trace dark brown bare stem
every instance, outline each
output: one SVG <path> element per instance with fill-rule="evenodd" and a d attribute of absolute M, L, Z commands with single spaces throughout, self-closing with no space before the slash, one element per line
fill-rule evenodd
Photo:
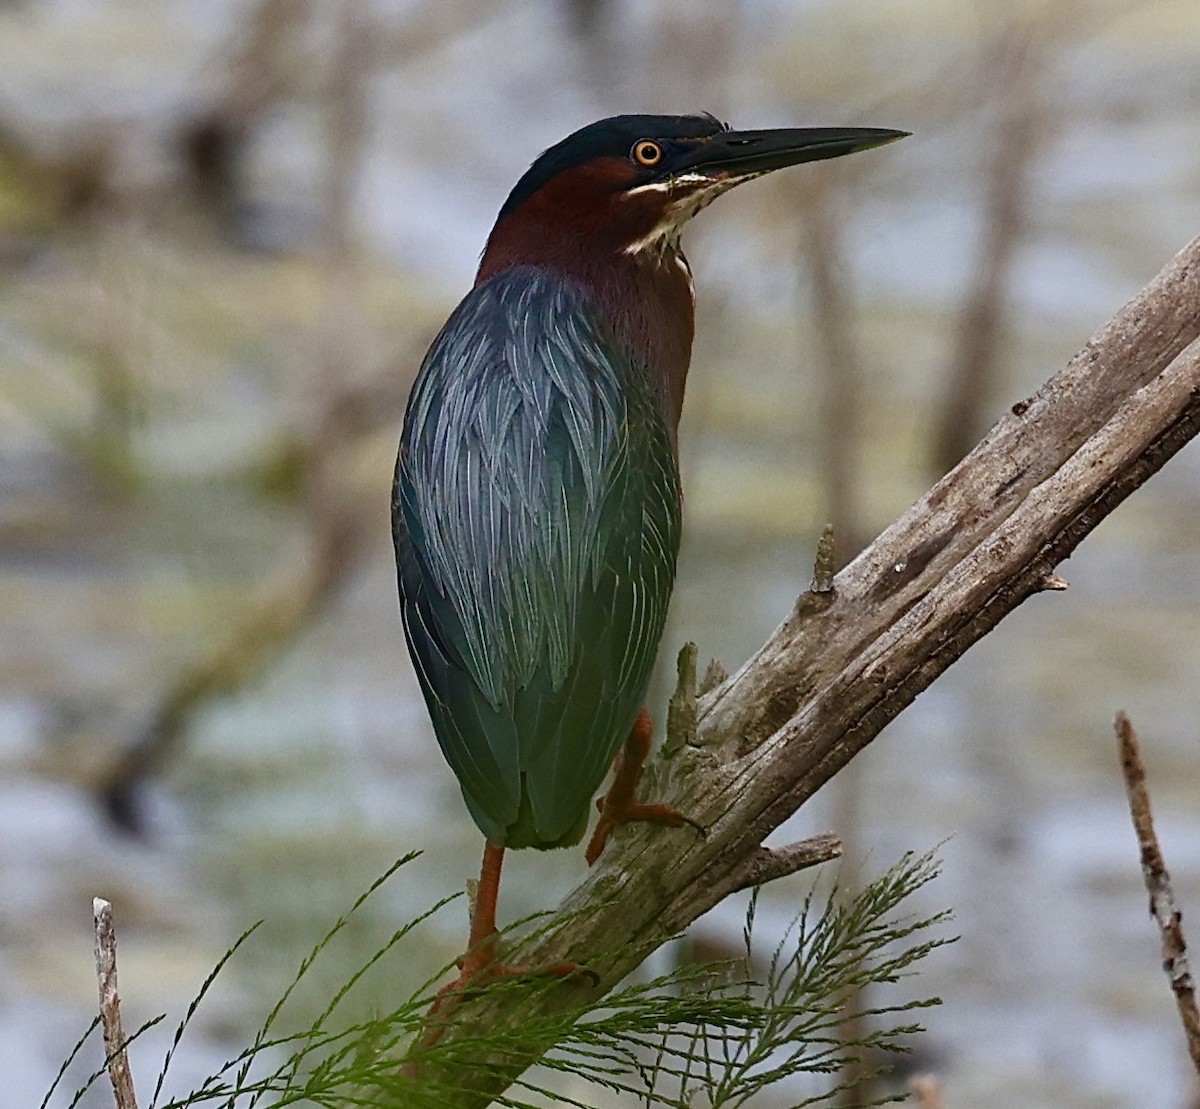
<path fill-rule="evenodd" d="M 301 33 L 309 14 L 308 0 L 259 0 L 239 23 L 233 39 L 224 47 L 223 58 L 212 60 L 212 68 L 218 71 L 216 94 L 200 113 L 185 123 L 179 141 L 197 198 L 207 207 L 219 226 L 235 239 L 246 147 L 258 126 L 286 92 L 289 50 Z"/>
<path fill-rule="evenodd" d="M 1190 970 L 1182 927 L 1182 914 L 1175 901 L 1170 878 L 1153 824 L 1147 777 L 1136 732 L 1126 714 L 1120 711 L 1115 719 L 1120 761 L 1134 829 L 1137 837 L 1144 880 L 1150 899 L 1150 913 L 1157 923 L 1161 937 L 1163 967 L 1176 1001 L 1193 1065 L 1200 1077 L 1200 1012 L 1197 1008 L 1194 980 Z"/>

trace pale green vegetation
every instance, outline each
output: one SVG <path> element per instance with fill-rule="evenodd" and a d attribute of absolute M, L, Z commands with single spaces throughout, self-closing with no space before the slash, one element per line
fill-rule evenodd
<path fill-rule="evenodd" d="M 531 1048 L 553 1043 L 554 1047 L 495 1104 L 520 1109 L 546 1105 L 609 1105 L 616 1094 L 636 1104 L 690 1109 L 764 1105 L 760 1097 L 778 1091 L 793 1106 L 831 1104 L 847 1060 L 904 1051 L 921 1028 L 910 1015 L 939 1001 L 878 994 L 911 974 L 917 963 L 947 942 L 948 912 L 912 913 L 908 900 L 938 874 L 934 855 L 907 856 L 852 898 L 835 888 L 819 901 L 811 889 L 792 924 L 764 960 L 755 928 L 757 893 L 751 899 L 745 922 L 743 959 L 682 966 L 664 975 L 624 984 L 595 1006 L 568 1007 L 551 1015 L 476 1029 L 411 1051 L 423 1033 L 426 1012 L 450 966 L 393 1010 L 343 1021 L 344 1001 L 364 979 L 379 979 L 422 938 L 421 925 L 457 898 L 446 898 L 404 924 L 352 974 L 304 1027 L 292 1027 L 292 1008 L 308 986 L 311 970 L 366 901 L 417 857 L 402 857 L 366 891 L 311 950 L 247 1047 L 182 1099 L 160 1100 L 171 1059 L 210 988 L 233 957 L 253 957 L 254 927 L 245 932 L 207 977 L 177 1028 L 149 1103 L 150 1109 L 188 1109 L 209 1105 L 235 1109 L 295 1105 L 396 1107 L 443 1107 L 464 1094 L 492 1062 L 527 1055 Z M 486 989 L 513 993 L 566 989 L 561 980 L 527 977 L 497 980 Z M 871 994 L 861 1013 L 871 1018 L 871 1032 L 847 1041 L 838 1031 L 867 990 Z M 88 1078 L 69 1103 L 72 1109 L 105 1074 L 101 1067 Z M 95 1022 L 79 1042 L 55 1083 L 98 1028 Z M 134 1053 L 141 1033 L 164 1018 L 158 1016 L 128 1038 Z M 416 1074 L 405 1068 L 415 1058 Z"/>

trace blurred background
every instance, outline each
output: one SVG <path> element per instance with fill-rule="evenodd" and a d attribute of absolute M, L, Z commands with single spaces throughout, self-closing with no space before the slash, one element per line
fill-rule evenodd
<path fill-rule="evenodd" d="M 355 921 L 324 974 L 335 987 L 364 952 L 476 872 L 480 841 L 433 741 L 400 632 L 388 523 L 389 480 L 406 393 L 427 344 L 472 279 L 479 252 L 506 192 L 539 151 L 589 120 L 622 111 L 710 111 L 739 125 L 876 125 L 915 132 L 896 147 L 778 174 L 723 198 L 686 236 L 698 292 L 698 332 L 681 437 L 687 528 L 662 668 L 689 638 L 732 671 L 772 631 L 809 580 L 816 537 L 832 519 L 844 562 L 964 454 L 998 415 L 1049 377 L 1200 228 L 1200 10 L 1193 0 L 741 0 L 2 0 L 0 15 L 0 1063 L 8 1105 L 37 1105 L 95 1008 L 90 898 L 115 902 L 126 1025 L 169 1011 L 134 1054 L 135 1076 L 148 1094 L 175 1021 L 236 935 L 262 917 L 261 932 L 219 978 L 173 1063 L 166 1089 L 184 1092 L 244 1046 L 308 948 L 398 854 L 423 850 Z M 1124 707 L 1141 733 L 1164 848 L 1184 910 L 1200 911 L 1200 454 L 1193 446 L 1113 515 L 1062 570 L 1071 590 L 1035 597 L 939 681 L 780 835 L 836 830 L 847 840 L 849 881 L 944 841 L 945 872 L 918 908 L 954 907 L 960 941 L 931 959 L 908 994 L 939 994 L 915 1063 L 940 1075 L 949 1107 L 1183 1107 L 1197 1104 L 1127 816 L 1110 721 Z M 401 964 L 367 984 L 359 1005 L 382 1007 L 457 954 L 467 931 L 462 903 L 439 915 Z M 585 870 L 576 851 L 513 856 L 500 905 L 505 920 L 550 906 Z M 695 927 L 699 947 L 736 952 L 745 903 L 721 906 Z M 802 876 L 765 892 L 763 919 L 787 922 L 808 886 Z M 96 1047 L 69 1072 L 78 1080 L 100 1060 Z M 664 672 L 651 708 L 662 719 L 669 683 Z M 83 1105 L 111 1105 L 101 1087 Z"/>

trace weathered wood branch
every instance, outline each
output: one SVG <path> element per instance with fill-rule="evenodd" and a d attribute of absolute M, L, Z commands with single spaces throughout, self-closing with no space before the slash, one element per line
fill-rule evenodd
<path fill-rule="evenodd" d="M 695 737 L 658 756 L 648 789 L 692 817 L 706 831 L 627 828 L 617 835 L 599 864 L 564 901 L 550 925 L 521 947 L 520 963 L 541 966 L 572 959 L 596 971 L 596 983 L 581 977 L 522 1001 L 519 1013 L 485 996 L 464 1003 L 447 1038 L 469 1033 L 473 1021 L 529 1020 L 529 1006 L 566 1006 L 609 990 L 649 952 L 762 872 L 763 841 L 954 661 L 1029 596 L 1063 585 L 1051 572 L 1103 518 L 1200 430 L 1200 237 L 1191 243 L 1057 375 L 1003 418 L 976 449 L 835 578 L 832 591 L 803 594 L 794 611 L 740 671 L 698 698 Z M 458 1105 L 480 1105 L 514 1078 L 528 1060 L 480 1063 Z"/>

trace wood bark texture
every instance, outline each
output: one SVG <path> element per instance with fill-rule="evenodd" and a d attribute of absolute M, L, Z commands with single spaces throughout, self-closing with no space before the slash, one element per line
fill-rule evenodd
<path fill-rule="evenodd" d="M 121 1014 L 116 961 L 116 936 L 111 903 L 101 898 L 93 898 L 95 954 L 101 1023 L 105 1051 L 106 1065 L 113 1091 L 116 1109 L 138 1109 Z"/>
<path fill-rule="evenodd" d="M 832 591 L 802 594 L 793 611 L 748 663 L 697 700 L 694 732 L 667 744 L 650 767 L 645 793 L 678 808 L 705 830 L 626 827 L 616 835 L 598 864 L 515 956 L 524 966 L 553 965 L 570 959 L 595 971 L 521 1001 L 519 1012 L 485 996 L 464 1000 L 446 1037 L 469 1034 L 474 1021 L 529 1021 L 529 1006 L 567 1006 L 610 990 L 650 952 L 729 894 L 762 877 L 778 878 L 812 861 L 810 851 L 772 852 L 762 842 L 958 658 L 1030 595 L 1066 586 L 1052 571 L 1109 512 L 1200 431 L 1200 243 L 1197 237 L 1059 373 L 1002 418 L 975 449 L 835 578 Z M 535 1058 L 481 1062 L 457 1105 L 483 1106 Z"/>

